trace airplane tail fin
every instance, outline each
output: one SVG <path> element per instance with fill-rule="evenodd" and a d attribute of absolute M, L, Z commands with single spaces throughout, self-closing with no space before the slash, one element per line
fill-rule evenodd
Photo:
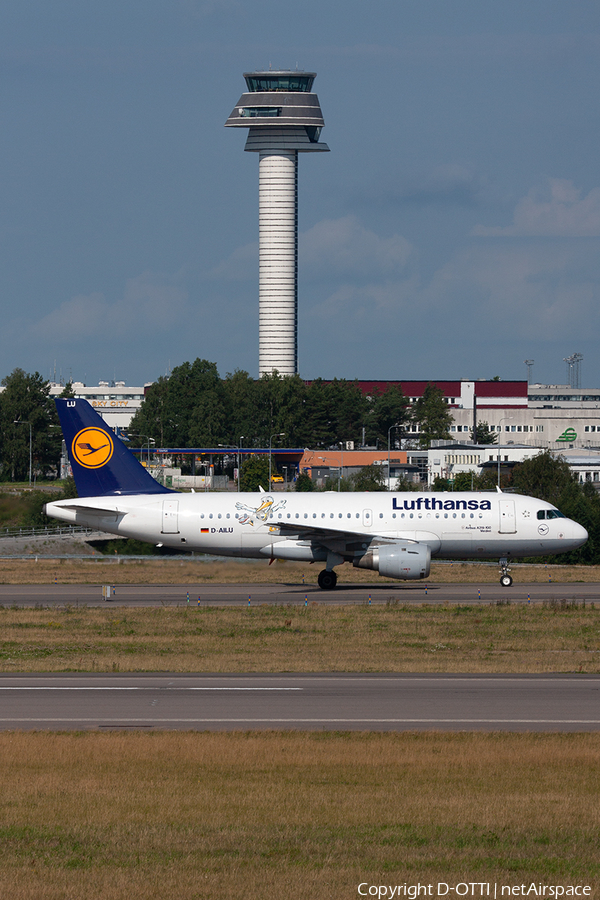
<path fill-rule="evenodd" d="M 153 478 L 106 424 L 86 400 L 56 398 L 55 401 L 79 497 L 101 496 L 114 494 L 151 493 L 173 493 Z"/>

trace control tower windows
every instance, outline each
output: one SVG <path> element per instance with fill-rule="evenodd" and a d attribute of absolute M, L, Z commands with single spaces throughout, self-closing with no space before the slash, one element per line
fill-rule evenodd
<path fill-rule="evenodd" d="M 288 73 L 262 73 L 244 75 L 249 92 L 310 92 L 314 79 L 314 75 L 310 74 Z"/>
<path fill-rule="evenodd" d="M 240 107 L 240 113 L 242 117 L 256 118 L 257 117 L 279 117 L 282 113 L 282 107 Z"/>

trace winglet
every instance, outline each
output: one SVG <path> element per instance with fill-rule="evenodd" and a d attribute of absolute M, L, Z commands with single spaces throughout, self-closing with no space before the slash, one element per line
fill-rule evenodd
<path fill-rule="evenodd" d="M 57 398 L 55 401 L 79 497 L 140 493 L 147 494 L 173 492 L 157 482 L 145 469 L 86 400 Z"/>

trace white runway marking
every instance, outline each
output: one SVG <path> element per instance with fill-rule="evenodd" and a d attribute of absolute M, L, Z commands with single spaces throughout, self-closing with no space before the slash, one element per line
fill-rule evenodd
<path fill-rule="evenodd" d="M 136 687 L 124 687 L 108 686 L 104 687 L 60 686 L 9 686 L 5 687 L 0 684 L 0 693 L 7 691 L 135 691 L 159 691 L 163 692 L 168 691 L 269 691 L 302 691 L 305 689 L 298 687 L 176 687 L 172 686 Z"/>
<path fill-rule="evenodd" d="M 445 719 L 431 718 L 427 719 L 403 718 L 372 719 L 366 718 L 353 719 L 345 718 L 338 719 L 322 718 L 220 718 L 194 718 L 152 719 L 152 724 L 219 723 L 233 723 L 242 724 L 265 723 L 292 724 L 298 723 L 317 724 L 364 724 L 451 724 L 455 725 L 468 724 L 511 724 L 562 725 L 600 725 L 600 720 L 508 719 Z M 0 718 L 0 722 L 54 722 L 63 723 L 78 722 L 103 723 L 122 726 L 117 717 L 103 719 L 98 717 L 88 718 L 69 718 L 65 717 L 53 718 L 42 717 L 20 718 Z M 128 718 L 126 723 L 137 723 L 150 724 L 148 718 Z"/>

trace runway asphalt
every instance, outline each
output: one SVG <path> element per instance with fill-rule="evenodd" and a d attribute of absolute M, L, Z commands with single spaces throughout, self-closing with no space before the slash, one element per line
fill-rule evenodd
<path fill-rule="evenodd" d="M 132 607 L 166 605 L 171 606 L 224 605 L 273 604 L 277 605 L 332 604 L 383 604 L 391 602 L 402 604 L 468 604 L 505 602 L 524 603 L 557 600 L 600 602 L 600 583 L 542 583 L 520 584 L 516 582 L 509 588 L 504 588 L 498 584 L 465 584 L 387 583 L 375 582 L 371 584 L 341 585 L 333 591 L 323 591 L 314 585 L 290 584 L 218 584 L 146 585 L 111 585 L 111 601 L 104 600 L 101 585 L 12 585 L 6 584 L 0 585 L 0 606 L 31 607 L 50 607 L 64 605 L 104 606 L 109 604 Z"/>
<path fill-rule="evenodd" d="M 36 675 L 0 675 L 0 729 L 97 730 L 117 729 L 146 730 L 338 730 L 401 731 L 413 730 L 575 732 L 600 730 L 600 676 L 444 675 L 178 675 Z"/>

